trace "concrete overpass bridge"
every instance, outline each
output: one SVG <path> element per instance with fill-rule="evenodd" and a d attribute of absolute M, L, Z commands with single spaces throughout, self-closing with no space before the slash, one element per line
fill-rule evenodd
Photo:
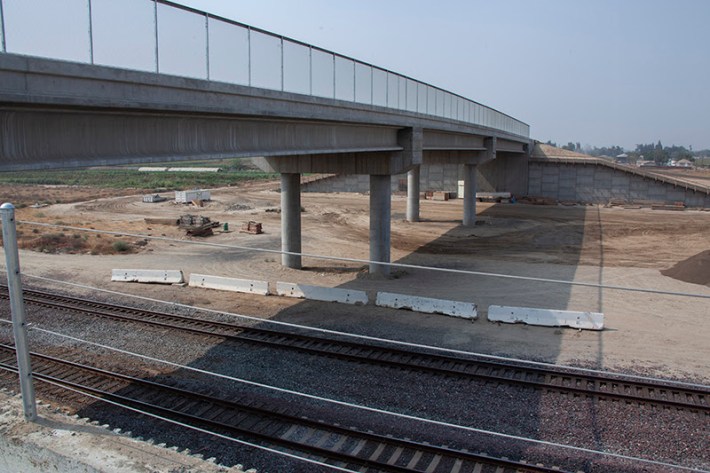
<path fill-rule="evenodd" d="M 425 163 L 449 163 L 465 165 L 464 225 L 475 224 L 475 172 L 480 163 L 500 162 L 503 175 L 515 161 L 526 164 L 530 149 L 529 125 L 491 108 L 423 82 L 324 49 L 163 0 L 137 0 L 131 3 L 94 0 L 67 3 L 42 0 L 0 0 L 0 171 L 28 170 L 250 156 L 263 156 L 271 168 L 281 174 L 282 233 L 283 265 L 301 268 L 300 183 L 301 173 L 365 174 L 370 178 L 370 260 L 377 262 L 390 262 L 390 176 L 408 173 L 407 219 L 415 222 L 419 217 L 419 168 Z M 388 267 L 374 263 L 370 272 L 387 273 Z M 124 27 L 131 24 L 130 39 Z"/>

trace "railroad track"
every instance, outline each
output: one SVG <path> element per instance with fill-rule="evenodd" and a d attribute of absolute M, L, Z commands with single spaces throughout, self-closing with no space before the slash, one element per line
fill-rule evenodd
<path fill-rule="evenodd" d="M 661 383 L 566 368 L 545 367 L 506 362 L 466 358 L 387 347 L 239 325 L 222 323 L 110 304 L 37 291 L 25 290 L 25 303 L 56 309 L 74 311 L 96 316 L 173 329 L 178 329 L 201 335 L 218 337 L 235 342 L 264 345 L 357 362 L 425 372 L 448 376 L 514 385 L 593 398 L 688 410 L 710 415 L 710 388 L 698 387 L 674 382 Z M 0 298 L 8 298 L 7 291 L 0 292 Z"/>
<path fill-rule="evenodd" d="M 209 396 L 204 394 L 55 358 L 32 352 L 33 376 L 39 380 L 45 380 L 140 410 L 234 437 L 303 455 L 333 465 L 358 471 L 456 473 L 465 471 L 505 473 L 512 472 L 560 472 L 564 470 L 476 453 L 409 439 L 377 434 L 367 430 L 343 427 L 338 424 L 285 413 L 284 405 L 268 405 L 262 401 L 257 404 L 247 395 L 242 394 L 236 399 L 232 396 L 228 399 Z M 17 372 L 14 347 L 0 344 L 0 369 Z"/>

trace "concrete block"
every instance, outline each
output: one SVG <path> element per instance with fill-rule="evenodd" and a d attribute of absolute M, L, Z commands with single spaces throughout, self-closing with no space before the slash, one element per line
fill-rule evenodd
<path fill-rule="evenodd" d="M 228 291 L 253 294 L 265 295 L 269 295 L 268 284 L 266 281 L 231 278 L 198 274 L 190 274 L 189 286 Z"/>
<path fill-rule="evenodd" d="M 336 302 L 357 305 L 366 305 L 369 301 L 366 291 L 339 288 L 333 288 L 291 283 L 277 282 L 276 288 L 278 295 L 282 296 L 329 302 Z"/>
<path fill-rule="evenodd" d="M 113 269 L 111 281 L 118 282 L 160 283 L 163 284 L 179 284 L 184 282 L 183 274 L 181 270 L 151 270 L 129 269 Z"/>
<path fill-rule="evenodd" d="M 435 313 L 471 319 L 478 319 L 477 308 L 474 303 L 445 300 L 407 295 L 383 292 L 377 292 L 376 306 L 400 309 L 408 309 L 425 313 Z"/>
<path fill-rule="evenodd" d="M 602 330 L 604 326 L 603 314 L 594 312 L 586 312 L 555 310 L 532 308 L 502 306 L 490 305 L 488 313 L 488 320 L 492 322 L 519 323 L 523 323 L 531 325 L 550 326 L 550 327 L 565 326 L 581 329 L 596 330 Z"/>

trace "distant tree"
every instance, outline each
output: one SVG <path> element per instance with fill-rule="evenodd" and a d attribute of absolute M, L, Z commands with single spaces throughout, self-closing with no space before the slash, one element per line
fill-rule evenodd
<path fill-rule="evenodd" d="M 596 157 L 603 156 L 615 157 L 625 152 L 621 146 L 613 145 L 615 146 L 603 147 L 594 147 L 586 149 L 586 153 Z"/>
<path fill-rule="evenodd" d="M 694 159 L 693 153 L 689 150 L 682 146 L 677 146 L 673 145 L 665 148 L 666 153 L 671 160 L 678 161 L 683 159 L 687 159 L 693 161 Z"/>
<path fill-rule="evenodd" d="M 571 151 L 575 151 L 576 150 L 576 146 L 575 143 L 571 142 L 568 142 L 568 144 L 564 146 L 562 146 L 562 150 L 563 149 Z"/>

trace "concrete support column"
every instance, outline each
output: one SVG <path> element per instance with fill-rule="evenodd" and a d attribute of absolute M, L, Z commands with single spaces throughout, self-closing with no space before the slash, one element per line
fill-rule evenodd
<path fill-rule="evenodd" d="M 407 172 L 407 198 L 406 219 L 410 222 L 415 222 L 419 221 L 420 211 L 419 212 L 420 186 L 420 165 L 417 165 Z"/>
<path fill-rule="evenodd" d="M 282 251 L 297 253 L 301 253 L 301 207 L 300 184 L 300 174 L 296 173 L 281 173 L 281 229 Z M 282 265 L 289 268 L 296 269 L 302 269 L 302 259 L 300 255 L 282 254 Z"/>
<path fill-rule="evenodd" d="M 476 165 L 466 164 L 464 167 L 464 198 L 463 221 L 463 226 L 474 226 L 476 221 L 476 181 L 477 167 Z"/>
<path fill-rule="evenodd" d="M 370 261 L 390 263 L 390 236 L 391 214 L 391 176 L 387 175 L 370 175 Z M 371 274 L 377 274 L 385 276 L 389 275 L 389 266 L 370 263 L 369 270 Z"/>

